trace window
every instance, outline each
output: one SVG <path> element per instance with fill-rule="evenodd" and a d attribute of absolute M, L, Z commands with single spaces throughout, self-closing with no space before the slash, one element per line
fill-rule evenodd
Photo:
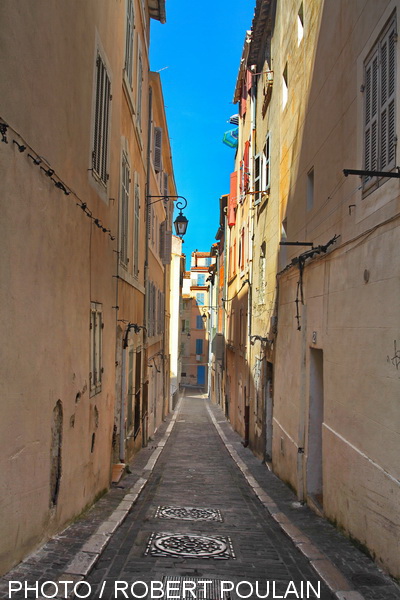
<path fill-rule="evenodd" d="M 254 204 L 256 205 L 261 202 L 263 195 L 261 192 L 268 192 L 270 185 L 270 135 L 268 132 L 262 153 L 258 154 L 254 157 L 253 184 L 253 192 L 259 192 L 254 194 Z"/>
<path fill-rule="evenodd" d="M 303 40 L 304 32 L 304 18 L 303 1 L 300 6 L 297 18 L 297 25 L 298 41 L 298 45 L 300 45 L 302 38 Z"/>
<path fill-rule="evenodd" d="M 259 277 L 258 296 L 258 300 L 259 304 L 264 304 L 265 300 L 264 293 L 265 295 L 266 273 L 266 244 L 267 243 L 263 242 L 260 247 L 259 266 Z"/>
<path fill-rule="evenodd" d="M 140 214 L 140 189 L 137 181 L 135 185 L 134 210 L 134 234 L 133 257 L 133 273 L 135 277 L 138 277 L 139 271 L 139 236 Z"/>
<path fill-rule="evenodd" d="M 162 128 L 158 127 L 154 127 L 154 133 L 153 162 L 154 168 L 156 172 L 160 172 L 162 169 Z"/>
<path fill-rule="evenodd" d="M 105 64 L 98 53 L 96 63 L 96 92 L 95 109 L 94 132 L 92 159 L 92 164 L 93 172 L 100 180 L 103 184 L 107 184 L 108 176 L 107 170 L 108 148 L 109 120 L 111 93 L 111 87 Z"/>
<path fill-rule="evenodd" d="M 203 340 L 201 339 L 196 339 L 196 355 L 201 355 L 203 352 Z"/>
<path fill-rule="evenodd" d="M 120 229 L 120 262 L 127 267 L 129 261 L 128 254 L 128 235 L 129 213 L 130 174 L 130 170 L 128 160 L 124 151 L 122 157 L 121 182 L 121 206 Z"/>
<path fill-rule="evenodd" d="M 101 391 L 103 367 L 102 366 L 102 332 L 103 328 L 102 313 L 102 304 L 91 302 L 90 329 L 90 368 L 91 370 L 89 375 L 90 385 L 90 396 L 95 395 Z"/>
<path fill-rule="evenodd" d="M 314 170 L 313 168 L 308 172 L 307 177 L 306 203 L 307 211 L 309 211 L 313 208 L 314 202 Z"/>
<path fill-rule="evenodd" d="M 125 58 L 125 63 L 124 67 L 127 78 L 132 89 L 133 54 L 133 48 L 134 26 L 134 19 L 133 0 L 127 0 L 126 9 L 127 7 L 126 20 L 126 35 Z"/>
<path fill-rule="evenodd" d="M 204 323 L 201 315 L 196 315 L 196 329 L 203 329 L 204 327 Z"/>
<path fill-rule="evenodd" d="M 364 131 L 364 156 L 365 170 L 380 171 L 389 170 L 395 166 L 396 132 L 395 110 L 396 92 L 396 19 L 393 18 L 379 40 L 365 64 L 364 77 L 364 112 L 365 116 Z M 364 183 L 369 182 L 371 178 L 366 178 Z"/>
<path fill-rule="evenodd" d="M 197 305 L 203 306 L 204 304 L 204 293 L 197 293 L 196 296 L 196 301 Z"/>
<path fill-rule="evenodd" d="M 253 183 L 254 191 L 259 193 L 254 194 L 254 204 L 259 204 L 261 201 L 261 163 L 261 155 L 257 154 L 254 158 L 254 165 L 253 178 L 254 176 Z"/>
<path fill-rule="evenodd" d="M 288 97 L 288 66 L 286 62 L 282 77 L 282 109 L 284 109 L 287 103 Z"/>
<path fill-rule="evenodd" d="M 139 50 L 138 58 L 138 62 L 137 85 L 137 122 L 140 130 L 141 130 L 142 108 L 142 98 L 143 76 L 143 66 L 142 55 Z"/>
<path fill-rule="evenodd" d="M 197 285 L 200 286 L 205 286 L 206 284 L 205 280 L 206 276 L 207 275 L 199 273 L 197 277 Z"/>
<path fill-rule="evenodd" d="M 270 187 L 270 134 L 267 134 L 266 139 L 263 150 L 262 159 L 262 184 L 261 182 L 262 187 L 262 191 L 267 191 Z"/>

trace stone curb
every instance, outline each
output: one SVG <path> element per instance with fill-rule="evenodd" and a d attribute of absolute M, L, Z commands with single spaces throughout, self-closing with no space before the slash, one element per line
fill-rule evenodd
<path fill-rule="evenodd" d="M 279 524 L 281 528 L 301 553 L 309 560 L 310 564 L 317 574 L 324 582 L 337 600 L 365 600 L 364 596 L 354 589 L 354 587 L 327 556 L 308 538 L 306 534 L 295 526 L 285 514 L 281 512 L 277 504 L 258 483 L 256 479 L 251 474 L 245 463 L 240 457 L 222 430 L 215 417 L 208 403 L 207 402 L 206 407 L 212 422 L 216 429 L 227 450 L 257 497 L 264 506 L 274 520 Z"/>
<path fill-rule="evenodd" d="M 171 433 L 174 426 L 181 407 L 182 397 L 176 407 L 173 415 L 164 435 L 151 455 L 147 463 L 143 469 L 143 474 L 130 489 L 113 512 L 88 539 L 84 545 L 65 569 L 63 574 L 58 577 L 58 581 L 69 581 L 77 583 L 83 580 L 91 571 L 108 545 L 112 535 L 124 521 L 132 507 L 136 502 L 147 483 L 158 459 Z M 67 598 L 74 598 L 73 592 L 67 596 Z"/>

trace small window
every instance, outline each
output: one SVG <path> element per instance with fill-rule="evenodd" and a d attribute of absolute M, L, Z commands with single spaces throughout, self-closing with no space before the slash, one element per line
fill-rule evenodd
<path fill-rule="evenodd" d="M 134 232 L 133 255 L 133 273 L 135 277 L 138 277 L 139 271 L 139 246 L 140 224 L 140 189 L 137 181 L 135 185 L 134 208 Z"/>
<path fill-rule="evenodd" d="M 391 170 L 396 164 L 396 43 L 397 36 L 396 29 L 396 18 L 394 17 L 390 22 L 370 54 L 364 68 L 364 158 L 365 170 L 372 171 L 380 171 Z M 368 177 L 364 181 L 364 185 L 372 179 Z"/>
<path fill-rule="evenodd" d="M 259 304 L 264 304 L 265 300 L 266 271 L 266 244 L 267 243 L 263 242 L 260 247 L 259 266 L 259 277 L 258 298 Z"/>
<path fill-rule="evenodd" d="M 124 151 L 122 157 L 121 180 L 121 205 L 120 212 L 121 210 L 120 225 L 120 262 L 126 267 L 129 261 L 128 256 L 128 235 L 129 213 L 130 176 L 130 168 L 126 154 Z"/>
<path fill-rule="evenodd" d="M 201 339 L 196 339 L 196 355 L 200 355 L 203 354 L 203 340 Z"/>
<path fill-rule="evenodd" d="M 204 323 L 201 315 L 196 315 L 196 329 L 203 329 L 204 327 Z"/>
<path fill-rule="evenodd" d="M 137 79 L 137 100 L 136 104 L 137 114 L 137 121 L 140 131 L 142 128 L 141 122 L 142 118 L 142 99 L 143 77 L 143 64 L 142 55 L 140 50 L 138 56 Z"/>
<path fill-rule="evenodd" d="M 202 306 L 204 306 L 204 293 L 197 293 L 196 295 L 196 299 L 197 305 Z"/>
<path fill-rule="evenodd" d="M 96 62 L 96 92 L 95 107 L 94 132 L 92 162 L 93 173 L 99 178 L 102 183 L 106 185 L 108 180 L 107 164 L 108 160 L 109 115 L 110 111 L 111 89 L 110 80 L 104 63 L 99 53 Z"/>
<path fill-rule="evenodd" d="M 134 25 L 134 17 L 133 0 L 127 0 L 126 9 L 127 7 L 126 20 L 126 34 L 125 57 L 125 63 L 124 67 L 127 78 L 132 89 L 133 56 Z"/>
<path fill-rule="evenodd" d="M 282 78 L 282 109 L 284 109 L 287 103 L 288 99 L 288 64 L 286 63 L 283 73 Z"/>
<path fill-rule="evenodd" d="M 270 187 L 270 134 L 266 135 L 266 139 L 263 151 L 262 170 L 262 190 L 267 191 Z"/>
<path fill-rule="evenodd" d="M 304 35 L 304 16 L 303 1 L 300 6 L 297 18 L 297 25 L 298 41 L 298 45 L 300 45 Z"/>
<path fill-rule="evenodd" d="M 308 172 L 307 177 L 307 189 L 306 193 L 307 201 L 307 211 L 309 211 L 313 208 L 314 202 L 314 170 L 313 168 Z"/>
<path fill-rule="evenodd" d="M 92 302 L 91 305 L 90 328 L 90 367 L 91 369 L 89 377 L 90 383 L 90 396 L 95 395 L 101 391 L 102 383 L 102 375 L 103 371 L 102 364 L 102 332 L 103 328 L 102 311 L 102 305 L 98 303 Z"/>
<path fill-rule="evenodd" d="M 206 275 L 204 274 L 199 273 L 197 277 L 197 285 L 200 286 L 205 286 L 206 284 L 206 280 L 205 282 Z"/>
<path fill-rule="evenodd" d="M 253 185 L 255 194 L 254 195 L 254 204 L 259 204 L 261 201 L 261 164 L 261 155 L 257 154 L 254 158 L 254 172 L 253 170 L 254 176 Z"/>
<path fill-rule="evenodd" d="M 154 127 L 154 137 L 153 158 L 153 162 L 154 168 L 157 173 L 162 170 L 162 128 L 158 127 Z"/>

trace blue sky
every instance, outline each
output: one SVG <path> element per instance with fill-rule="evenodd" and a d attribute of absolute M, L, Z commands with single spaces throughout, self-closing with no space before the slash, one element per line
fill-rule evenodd
<path fill-rule="evenodd" d="M 181 0 L 166 0 L 167 23 L 162 25 L 152 20 L 150 57 L 152 71 L 160 71 L 162 82 L 178 194 L 185 196 L 189 203 L 185 211 L 189 224 L 182 250 L 189 259 L 192 250 L 208 251 L 214 242 L 219 223 L 219 196 L 229 192 L 229 176 L 233 168 L 235 151 L 222 143 L 222 134 L 232 126 L 227 122 L 230 116 L 237 112 L 237 108 L 232 102 L 246 31 L 250 29 L 256 0 L 238 0 L 192 3 Z"/>

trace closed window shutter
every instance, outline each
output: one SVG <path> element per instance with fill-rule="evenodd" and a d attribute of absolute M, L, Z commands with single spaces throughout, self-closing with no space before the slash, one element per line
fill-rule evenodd
<path fill-rule="evenodd" d="M 139 273 L 139 242 L 140 220 L 140 190 L 139 185 L 137 182 L 135 185 L 134 216 L 134 247 L 133 251 L 134 255 L 134 263 L 133 267 L 134 275 L 137 277 Z"/>
<path fill-rule="evenodd" d="M 160 172 L 162 168 L 162 128 L 158 127 L 154 127 L 154 149 L 153 160 L 154 168 L 156 172 Z"/>
<path fill-rule="evenodd" d="M 122 171 L 121 194 L 121 218 L 120 241 L 120 259 L 122 264 L 127 265 L 128 261 L 128 234 L 129 212 L 130 175 L 130 170 L 126 155 L 124 152 L 122 159 Z"/>
<path fill-rule="evenodd" d="M 142 102 L 142 95 L 143 73 L 143 66 L 141 53 L 139 53 L 138 60 L 138 69 L 137 92 L 137 120 L 141 130 L 141 124 Z"/>
<path fill-rule="evenodd" d="M 235 212 L 237 205 L 237 182 L 238 174 L 235 170 L 230 176 L 230 192 L 228 202 L 228 226 L 233 226 L 236 222 L 236 212 Z"/>
<path fill-rule="evenodd" d="M 381 98 L 381 129 L 380 152 L 380 169 L 383 170 L 394 165 L 395 161 L 395 91 L 396 87 L 395 76 L 396 71 L 395 56 L 395 23 L 392 23 L 381 44 L 381 78 L 380 82 Z"/>
<path fill-rule="evenodd" d="M 246 140 L 243 158 L 243 191 L 248 191 L 249 179 L 250 172 L 249 167 L 249 158 L 250 142 Z"/>
<path fill-rule="evenodd" d="M 94 173 L 98 176 L 105 185 L 108 179 L 107 168 L 108 144 L 109 116 L 109 108 L 111 97 L 110 93 L 111 89 L 110 82 L 104 63 L 98 53 L 96 64 L 96 93 L 95 112 L 94 135 L 93 144 L 92 165 Z"/>
<path fill-rule="evenodd" d="M 165 240 L 165 255 L 164 264 L 169 264 L 171 263 L 172 251 L 172 231 L 170 230 L 171 231 L 166 231 Z"/>
<path fill-rule="evenodd" d="M 129 82 L 132 88 L 133 55 L 133 45 L 134 23 L 133 0 L 128 0 L 127 3 L 126 31 L 126 37 L 125 60 L 125 71 Z"/>
<path fill-rule="evenodd" d="M 254 204 L 256 205 L 260 203 L 261 199 L 261 193 L 260 195 L 261 187 L 261 155 L 257 154 L 254 158 L 254 180 L 253 185 L 254 187 L 254 191 L 259 193 L 254 194 Z"/>
<path fill-rule="evenodd" d="M 378 136 L 378 52 L 376 51 L 370 60 L 366 67 L 365 106 L 365 120 L 366 124 L 365 131 L 365 166 L 366 170 L 377 170 Z"/>
<path fill-rule="evenodd" d="M 163 192 L 164 196 L 168 196 L 168 174 L 169 173 L 165 172 L 163 174 Z"/>
<path fill-rule="evenodd" d="M 263 152 L 263 165 L 262 184 L 261 182 L 262 187 L 262 191 L 268 190 L 270 186 L 270 135 L 268 134 L 266 138 L 266 141 Z"/>
<path fill-rule="evenodd" d="M 159 255 L 162 261 L 163 262 L 164 262 L 165 244 L 166 223 L 164 220 L 160 225 L 159 230 Z"/>

